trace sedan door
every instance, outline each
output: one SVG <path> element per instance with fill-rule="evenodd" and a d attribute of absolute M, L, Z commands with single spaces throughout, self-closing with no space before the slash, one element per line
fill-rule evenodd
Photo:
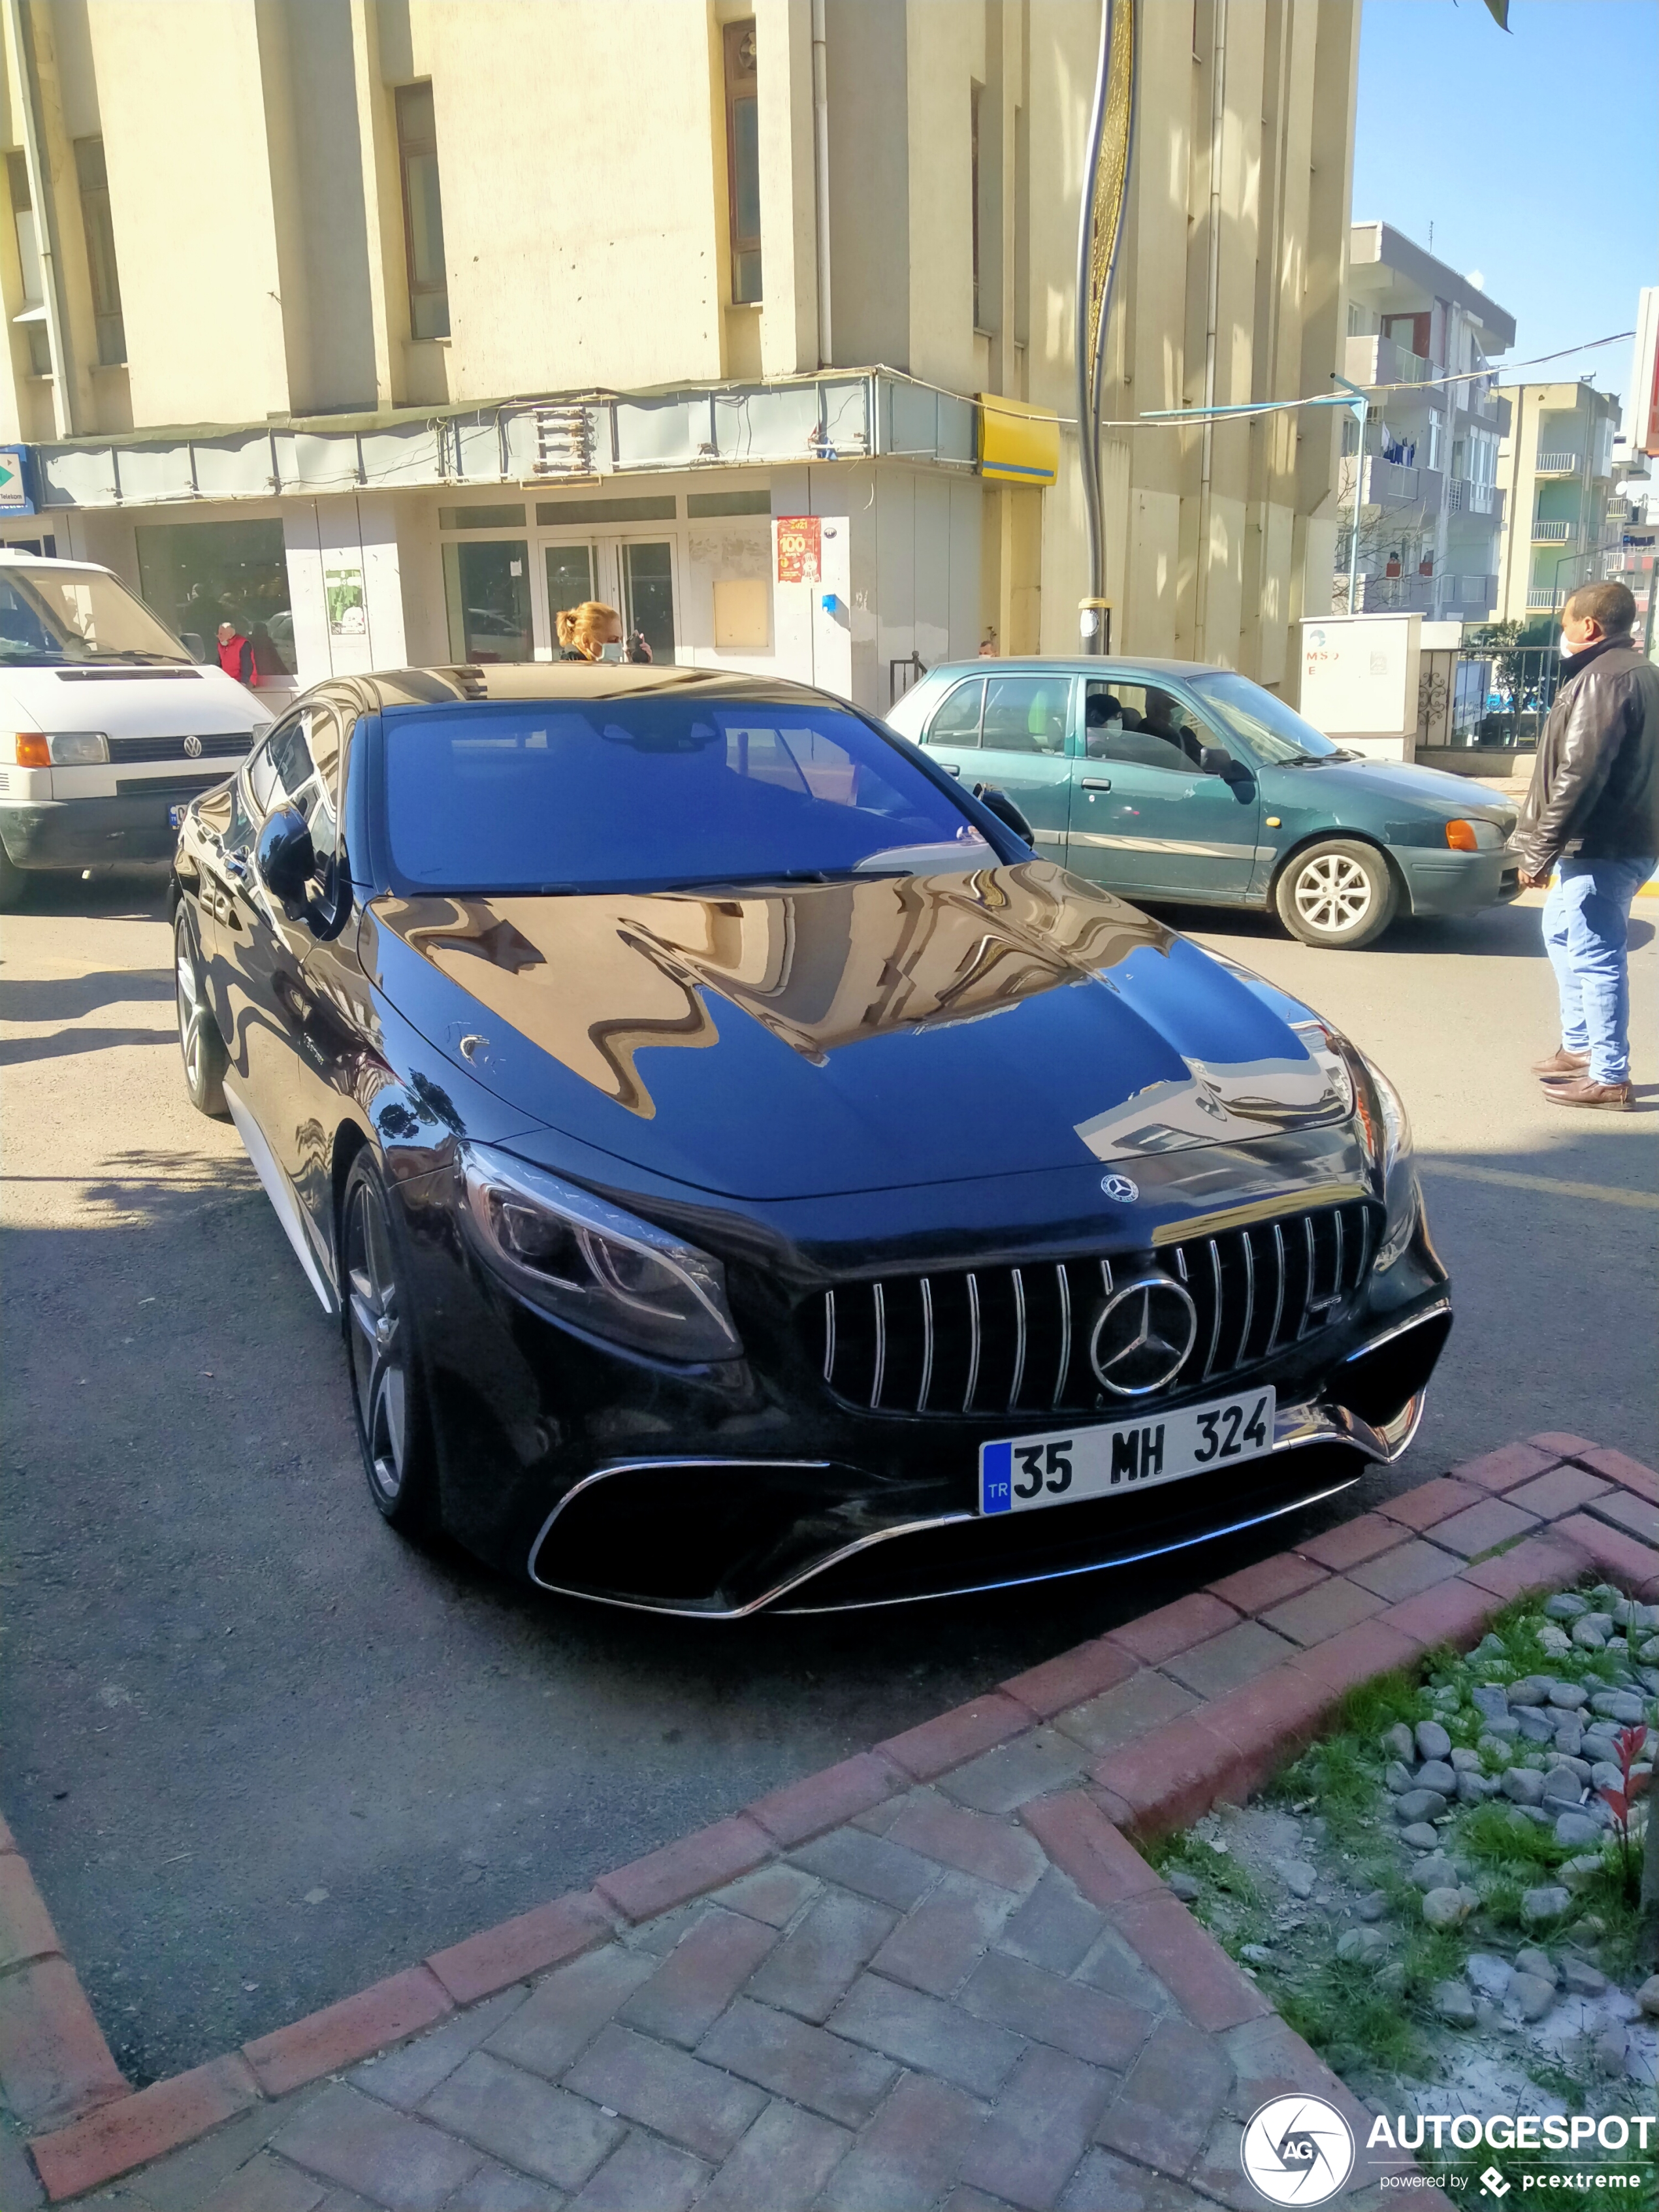
<path fill-rule="evenodd" d="M 342 738 L 337 718 L 327 705 L 310 700 L 280 723 L 248 764 L 250 809 L 241 810 L 241 844 L 225 854 L 224 888 L 212 966 L 215 1004 L 228 1041 L 239 1128 L 269 1190 L 267 1167 L 242 1124 L 248 1115 L 289 1188 L 314 1202 L 319 1178 L 327 1179 L 326 1140 L 320 1112 L 325 1054 L 315 1034 L 313 996 L 304 968 L 316 941 L 305 921 L 291 921 L 259 879 L 252 848 L 264 820 L 278 807 L 294 805 L 307 817 L 321 865 L 333 855 L 337 840 L 336 778 Z M 273 1200 L 294 1237 L 287 1207 L 273 1191 Z"/>
<path fill-rule="evenodd" d="M 981 783 L 1005 792 L 1031 824 L 1038 849 L 1047 859 L 1065 861 L 1071 806 L 1071 775 L 1076 763 L 1068 756 L 1073 682 L 1068 673 L 1044 673 L 973 676 L 950 688 L 931 716 L 920 738 L 969 790 Z"/>
<path fill-rule="evenodd" d="M 1159 686 L 1109 675 L 1084 686 L 1084 760 L 1079 761 L 1069 819 L 1068 864 L 1074 872 L 1127 895 L 1242 903 L 1250 896 L 1261 812 L 1260 780 L 1188 701 Z M 1206 746 L 1228 750 L 1250 772 L 1236 781 L 1205 773 L 1200 763 Z"/>

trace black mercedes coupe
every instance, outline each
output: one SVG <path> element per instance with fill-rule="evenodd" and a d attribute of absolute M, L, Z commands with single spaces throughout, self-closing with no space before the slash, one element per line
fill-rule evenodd
<path fill-rule="evenodd" d="M 325 683 L 301 697 L 229 781 L 182 808 L 173 888 L 178 1018 L 188 1092 L 203 1112 L 231 1115 L 317 1297 L 340 1320 L 369 1492 L 388 1522 L 413 1536 L 443 1528 L 483 1559 L 550 1591 L 707 1618 L 840 1608 L 1016 1583 L 1152 1557 L 1324 1499 L 1409 1443 L 1451 1316 L 1396 1093 L 1354 1045 L 1303 1005 L 1035 854 L 1006 797 L 965 789 L 926 753 L 836 698 L 780 682 L 696 668 L 561 664 L 402 672 Z"/>

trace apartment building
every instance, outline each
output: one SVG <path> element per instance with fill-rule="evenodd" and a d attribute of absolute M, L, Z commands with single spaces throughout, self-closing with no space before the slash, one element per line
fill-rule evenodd
<path fill-rule="evenodd" d="M 1359 535 L 1354 611 L 1419 611 L 1430 619 L 1484 619 L 1496 603 L 1504 495 L 1498 483 L 1497 458 L 1508 414 L 1489 363 L 1514 342 L 1515 320 L 1471 282 L 1382 222 L 1354 224 L 1350 234 L 1345 378 L 1364 392 L 1370 405 L 1361 455 L 1358 423 L 1346 425 L 1340 496 L 1345 521 L 1338 548 L 1333 606 L 1347 610 L 1353 532 Z"/>
<path fill-rule="evenodd" d="M 275 686 L 380 664 L 549 656 L 557 610 L 589 596 L 613 601 L 659 658 L 805 677 L 881 709 L 916 670 L 946 655 L 1070 647 L 1088 574 L 1072 380 L 1075 240 L 1100 15 L 1092 0 L 823 0 L 817 71 L 807 0 L 8 0 L 0 15 L 12 222 L 0 225 L 0 437 L 22 444 L 33 514 L 0 507 L 0 538 L 106 561 L 205 651 L 222 615 L 249 631 Z M 1326 392 L 1339 356 L 1358 11 L 1316 0 L 1200 0 L 1139 8 L 1139 122 L 1107 352 L 1109 417 Z M 1335 423 L 1329 411 L 1106 433 L 1108 583 L 1117 644 L 1226 662 L 1278 684 L 1292 619 L 1324 604 L 1335 532 Z"/>
<path fill-rule="evenodd" d="M 1552 616 L 1576 586 L 1601 577 L 1608 541 L 1608 504 L 1613 471 L 1613 448 L 1621 409 L 1618 398 L 1581 381 L 1505 386 L 1512 422 L 1499 453 L 1498 480 L 1505 493 L 1506 510 L 1501 559 L 1498 619 L 1524 621 Z"/>

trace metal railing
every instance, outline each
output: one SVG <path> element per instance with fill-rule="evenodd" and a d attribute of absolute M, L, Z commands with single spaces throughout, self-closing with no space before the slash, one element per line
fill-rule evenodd
<path fill-rule="evenodd" d="M 1553 611 L 1563 605 L 1566 593 L 1559 587 L 1551 588 L 1529 588 L 1527 597 L 1528 611 Z"/>
<path fill-rule="evenodd" d="M 1554 645 L 1522 647 L 1481 643 L 1478 639 L 1466 641 L 1459 651 L 1450 739 L 1455 747 L 1528 748 L 1534 744 L 1553 702 L 1559 678 L 1560 656 Z"/>
<path fill-rule="evenodd" d="M 1566 543 L 1577 536 L 1578 526 L 1575 521 L 1535 519 L 1531 529 L 1532 542 Z"/>
<path fill-rule="evenodd" d="M 909 656 L 890 659 L 889 664 L 890 705 L 894 704 L 927 672 L 927 666 L 921 660 L 919 653 L 914 650 Z"/>
<path fill-rule="evenodd" d="M 1534 474 L 1577 474 L 1582 465 L 1579 457 L 1571 453 L 1539 453 L 1534 464 Z"/>

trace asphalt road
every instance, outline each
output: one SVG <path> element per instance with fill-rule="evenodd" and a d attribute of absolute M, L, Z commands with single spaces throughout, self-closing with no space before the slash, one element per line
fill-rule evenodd
<path fill-rule="evenodd" d="M 362 1493 L 337 1348 L 229 1129 L 192 1115 L 179 1079 L 161 886 L 135 877 L 40 885 L 27 910 L 0 921 L 5 1199 L 3 1770 L 0 1795 L 121 2064 L 139 2081 L 198 2063 L 922 1717 L 1154 1601 L 1285 1541 L 1283 1528 L 1248 1550 L 1190 1555 L 1162 1578 L 1095 1577 L 1024 1595 L 829 1620 L 697 1628 L 557 1602 L 498 1583 L 459 1557 L 410 1552 L 380 1523 Z M 1364 954 L 1310 953 L 1260 919 L 1188 915 L 1205 937 L 1321 1006 L 1396 1076 L 1414 1115 L 1435 1231 L 1455 1273 L 1458 1320 L 1420 1439 L 1402 1465 L 1342 1500 L 1343 1511 L 1530 1430 L 1565 1428 L 1653 1455 L 1656 1085 L 1631 1117 L 1572 1115 L 1543 1106 L 1525 1066 L 1553 1042 L 1553 989 L 1533 911 L 1518 907 L 1462 926 L 1406 926 Z M 1656 1075 L 1655 902 L 1644 902 L 1635 961 L 1639 1075 Z"/>

